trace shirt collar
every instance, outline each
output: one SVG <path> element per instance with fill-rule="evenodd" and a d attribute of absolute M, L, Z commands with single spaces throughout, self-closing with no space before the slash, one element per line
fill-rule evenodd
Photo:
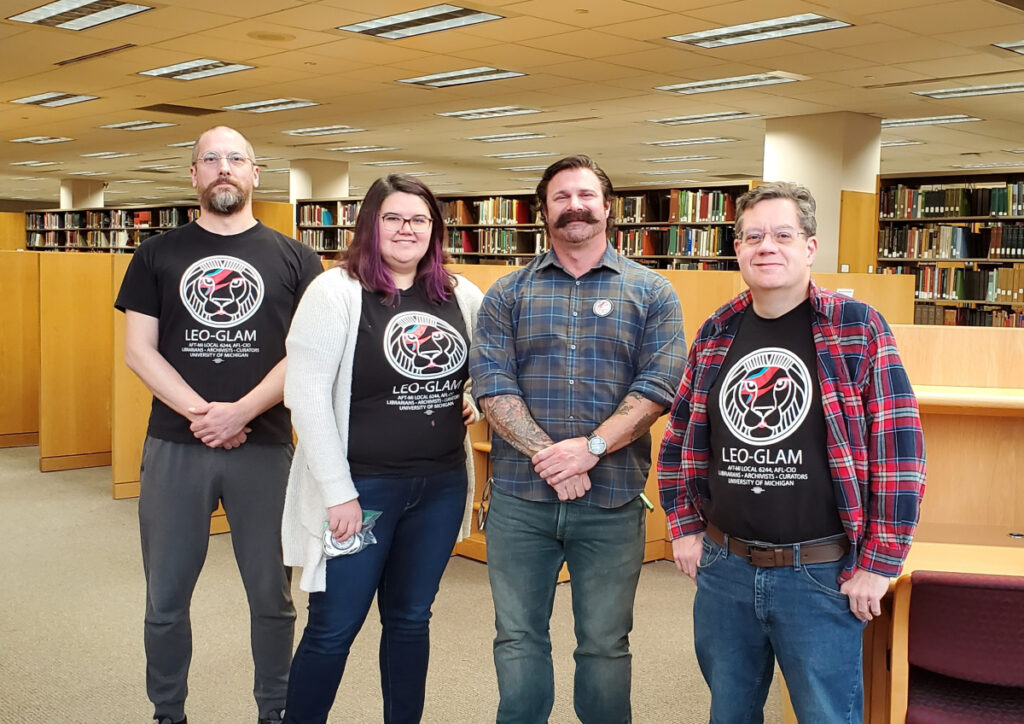
<path fill-rule="evenodd" d="M 590 271 L 601 267 L 605 267 L 617 273 L 623 273 L 626 260 L 622 257 L 610 243 L 606 241 L 606 247 L 602 256 L 596 265 Z M 568 273 L 562 265 L 553 249 L 549 249 L 540 259 L 538 263 L 538 269 L 543 269 L 550 266 L 554 266 Z"/>

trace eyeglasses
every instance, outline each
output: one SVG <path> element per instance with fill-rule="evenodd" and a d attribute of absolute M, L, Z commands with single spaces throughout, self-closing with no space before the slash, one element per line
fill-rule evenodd
<path fill-rule="evenodd" d="M 412 232 L 418 234 L 427 233 L 430 229 L 432 224 L 432 220 L 429 216 L 419 215 L 408 218 L 403 217 L 397 214 L 389 213 L 379 215 L 384 229 L 394 232 L 400 231 L 407 222 Z"/>
<path fill-rule="evenodd" d="M 757 230 L 753 230 L 741 232 L 740 241 L 743 245 L 750 247 L 755 247 L 764 242 L 766 238 L 771 237 L 778 246 L 787 246 L 793 244 L 801 236 L 806 236 L 806 233 L 802 231 L 796 231 L 790 228 L 781 228 L 769 231 Z"/>
<path fill-rule="evenodd" d="M 218 166 L 223 159 L 227 159 L 230 165 L 234 167 L 239 168 L 250 162 L 254 162 L 249 158 L 240 152 L 233 152 L 226 155 L 222 156 L 214 152 L 207 152 L 197 159 L 200 162 L 205 166 L 210 168 Z"/>

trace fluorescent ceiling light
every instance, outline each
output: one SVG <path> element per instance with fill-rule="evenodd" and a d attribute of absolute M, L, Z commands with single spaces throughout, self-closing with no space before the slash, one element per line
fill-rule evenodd
<path fill-rule="evenodd" d="M 645 142 L 646 145 L 652 145 L 662 147 L 667 147 L 721 143 L 734 142 L 738 140 L 734 138 L 716 137 L 696 137 L 698 138 L 675 139 L 660 141 Z"/>
<path fill-rule="evenodd" d="M 134 184 L 154 183 L 152 180 L 140 179 L 124 179 L 122 180 L 114 180 L 113 183 Z"/>
<path fill-rule="evenodd" d="M 512 159 L 521 158 L 544 157 L 556 155 L 552 152 L 532 151 L 526 151 L 522 152 L 514 152 L 494 154 L 486 154 L 485 157 L 490 158 Z"/>
<path fill-rule="evenodd" d="M 56 107 L 89 101 L 98 98 L 96 96 L 72 94 L 59 92 L 49 92 L 10 101 L 13 103 L 28 104 L 46 107 Z"/>
<path fill-rule="evenodd" d="M 1018 82 L 992 85 L 974 86 L 924 91 L 914 91 L 913 94 L 936 99 L 945 99 L 1024 92 L 1024 83 Z"/>
<path fill-rule="evenodd" d="M 394 160 L 392 161 L 384 161 L 364 162 L 364 165 L 379 166 L 377 167 L 388 166 L 418 165 L 423 162 L 419 162 L 404 160 Z"/>
<path fill-rule="evenodd" d="M 666 184 L 684 184 L 697 183 L 696 181 L 688 179 L 678 179 L 667 181 L 663 179 L 658 180 L 637 182 L 632 185 L 652 185 L 663 186 Z"/>
<path fill-rule="evenodd" d="M 284 134 L 296 136 L 318 136 L 342 134 L 346 133 L 361 132 L 366 129 L 356 128 L 345 125 L 332 125 L 326 126 L 312 127 L 282 131 Z"/>
<path fill-rule="evenodd" d="M 189 147 L 193 146 L 195 142 L 193 139 L 189 141 L 181 142 L 170 144 L 168 144 L 168 147 L 177 148 Z"/>
<path fill-rule="evenodd" d="M 711 160 L 719 159 L 717 157 L 706 155 L 689 155 L 687 156 L 680 156 L 664 157 L 644 159 L 644 161 L 652 163 L 670 163 Z"/>
<path fill-rule="evenodd" d="M 149 165 L 139 166 L 138 169 L 148 171 L 167 171 L 181 168 L 181 166 L 165 164 L 151 164 Z"/>
<path fill-rule="evenodd" d="M 71 30 L 81 30 L 149 10 L 154 8 L 148 6 L 118 2 L 114 0 L 60 0 L 8 18 L 13 21 L 37 24 Z"/>
<path fill-rule="evenodd" d="M 678 169 L 676 170 L 663 170 L 643 171 L 637 172 L 643 175 L 665 175 L 684 174 L 705 173 L 704 169 Z"/>
<path fill-rule="evenodd" d="M 44 144 L 64 142 L 73 140 L 71 138 L 67 137 L 30 136 L 32 137 L 26 137 L 14 139 L 11 139 L 11 142 L 19 143 L 20 142 L 25 142 L 37 144 Z"/>
<path fill-rule="evenodd" d="M 1006 153 L 1007 152 L 1017 154 L 1024 154 L 1024 148 L 1019 148 L 1017 149 L 1004 149 Z"/>
<path fill-rule="evenodd" d="M 438 176 L 443 174 L 439 172 L 421 171 L 411 171 L 404 174 L 413 177 L 425 177 Z"/>
<path fill-rule="evenodd" d="M 9 165 L 20 166 L 39 167 L 44 166 L 57 165 L 58 162 L 50 161 L 41 161 L 29 160 L 31 161 L 10 162 L 12 163 Z"/>
<path fill-rule="evenodd" d="M 442 4 L 413 11 L 380 18 L 356 24 L 338 27 L 337 29 L 389 39 L 398 39 L 422 34 L 431 33 L 502 18 L 503 16 L 478 11 L 447 4 Z"/>
<path fill-rule="evenodd" d="M 90 158 L 109 159 L 128 157 L 139 155 L 134 153 L 122 152 L 107 151 L 103 152 L 98 152 L 81 154 L 82 157 Z"/>
<path fill-rule="evenodd" d="M 507 133 L 470 137 L 465 140 L 477 141 L 490 143 L 495 142 L 505 142 L 540 139 L 548 137 L 547 135 L 527 132 L 520 132 L 516 133 Z"/>
<path fill-rule="evenodd" d="M 500 106 L 495 107 L 471 109 L 435 114 L 444 117 L 451 117 L 463 120 L 476 120 L 496 117 L 538 113 L 541 111 L 534 109 L 523 108 L 516 106 Z"/>
<path fill-rule="evenodd" d="M 325 149 L 329 151 L 338 151 L 348 153 L 361 153 L 399 150 L 398 147 L 394 147 L 367 145 L 358 146 L 336 147 Z"/>
<path fill-rule="evenodd" d="M 526 166 L 502 167 L 501 166 L 500 170 L 516 171 L 518 172 L 531 171 L 546 170 L 548 166 L 544 165 L 528 165 Z"/>
<path fill-rule="evenodd" d="M 916 145 L 923 145 L 922 141 L 909 140 L 905 139 L 891 139 L 889 140 L 881 140 L 880 146 L 884 148 L 889 147 L 894 147 Z"/>
<path fill-rule="evenodd" d="M 952 115 L 909 118 L 884 119 L 880 122 L 883 129 L 898 127 L 918 126 L 927 125 L 937 125 L 951 123 L 978 121 L 983 119 L 962 114 L 956 114 Z"/>
<path fill-rule="evenodd" d="M 670 36 L 665 39 L 706 48 L 712 48 L 759 41 L 846 27 L 850 27 L 849 23 L 811 13 L 808 13 L 725 27 L 681 35 Z"/>
<path fill-rule="evenodd" d="M 996 47 L 1020 54 L 1024 54 L 1024 40 L 1006 43 L 1000 43 L 992 44 Z"/>
<path fill-rule="evenodd" d="M 231 64 L 221 61 L 203 58 L 141 72 L 138 74 L 157 77 L 164 77 L 187 81 L 246 70 L 255 68 L 253 66 L 238 64 Z"/>
<path fill-rule="evenodd" d="M 444 87 L 505 79 L 524 76 L 525 73 L 504 70 L 483 66 L 468 69 L 398 80 L 403 83 L 434 87 Z"/>
<path fill-rule="evenodd" d="M 757 87 L 792 82 L 805 79 L 804 77 L 778 71 L 772 71 L 764 73 L 731 77 L 661 86 L 654 89 L 684 94 L 693 94 L 732 90 L 751 87 Z"/>
<path fill-rule="evenodd" d="M 1007 161 L 1005 162 L 983 163 L 971 164 L 955 164 L 951 165 L 951 168 L 965 169 L 984 169 L 993 168 L 1014 167 L 1024 165 L 1024 162 Z"/>
<path fill-rule="evenodd" d="M 145 120 L 135 121 L 104 125 L 99 128 L 133 131 L 149 130 L 158 128 L 171 127 L 177 125 L 173 123 L 157 122 Z"/>
<path fill-rule="evenodd" d="M 278 169 L 261 169 L 261 175 L 273 173 L 286 173 L 290 171 L 290 168 L 280 168 Z"/>
<path fill-rule="evenodd" d="M 665 118 L 652 120 L 649 122 L 670 126 L 743 119 L 748 118 L 760 117 L 760 114 L 750 113 L 738 111 L 726 111 L 728 112 L 709 113 Z"/>
<path fill-rule="evenodd" d="M 68 173 L 68 175 L 93 176 L 107 175 L 107 172 L 91 171 L 73 171 Z"/>
<path fill-rule="evenodd" d="M 286 98 L 273 99 L 239 104 L 223 107 L 224 110 L 237 110 L 255 113 L 273 112 L 320 105 L 314 101 Z"/>

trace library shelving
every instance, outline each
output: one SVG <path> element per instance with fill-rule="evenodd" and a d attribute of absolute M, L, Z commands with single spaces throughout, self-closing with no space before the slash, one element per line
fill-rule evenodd
<path fill-rule="evenodd" d="M 152 206 L 28 211 L 26 215 L 26 248 L 32 250 L 87 250 L 116 251 L 133 249 L 148 237 L 189 222 L 199 217 L 199 207 L 194 204 Z"/>
<path fill-rule="evenodd" d="M 618 191 L 612 209 L 615 230 L 612 242 L 623 255 L 655 268 L 729 270 L 736 268 L 733 252 L 733 228 L 736 198 L 751 187 L 749 182 L 724 186 L 695 188 L 627 189 Z M 455 262 L 470 264 L 522 264 L 548 248 L 545 226 L 530 194 L 441 196 L 447 231 L 446 249 Z M 296 205 L 296 225 L 299 240 L 326 254 L 344 249 L 350 241 L 359 199 L 299 200 Z"/>
<path fill-rule="evenodd" d="M 1024 175 L 947 175 L 879 178 L 879 224 L 876 272 L 884 274 L 912 274 L 916 280 L 916 323 L 979 326 L 1024 326 Z"/>

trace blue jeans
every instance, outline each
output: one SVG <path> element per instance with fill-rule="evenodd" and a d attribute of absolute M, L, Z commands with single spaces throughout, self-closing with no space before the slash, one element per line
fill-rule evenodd
<path fill-rule="evenodd" d="M 613 510 L 568 503 L 536 502 L 518 499 L 494 489 L 486 525 L 488 569 L 495 610 L 496 630 L 494 654 L 500 698 L 496 721 L 502 724 L 533 724 L 547 722 L 555 699 L 549 628 L 558 573 L 564 560 L 569 567 L 577 646 L 575 650 L 574 706 L 582 724 L 620 724 L 630 721 L 631 656 L 628 637 L 633 625 L 633 604 L 643 558 L 645 538 L 645 509 L 639 498 Z"/>
<path fill-rule="evenodd" d="M 285 719 L 290 724 L 325 723 L 343 674 L 350 648 L 366 617 L 376 593 L 382 626 L 379 657 L 383 698 L 383 720 L 389 724 L 421 721 L 429 653 L 429 621 L 433 602 L 460 528 L 467 492 L 466 469 L 460 468 L 424 477 L 367 477 L 354 479 L 362 508 L 383 511 L 373 529 L 378 542 L 355 554 L 329 559 L 326 565 L 326 591 L 309 594 L 307 625 L 291 665 Z"/>
<path fill-rule="evenodd" d="M 846 561 L 801 566 L 797 559 L 792 567 L 758 568 L 704 536 L 693 611 L 696 653 L 701 670 L 712 694 L 710 724 L 763 723 L 763 710 L 777 658 L 800 724 L 861 722 L 863 709 L 862 640 L 863 623 L 850 612 L 848 598 L 839 591 L 837 579 Z"/>

